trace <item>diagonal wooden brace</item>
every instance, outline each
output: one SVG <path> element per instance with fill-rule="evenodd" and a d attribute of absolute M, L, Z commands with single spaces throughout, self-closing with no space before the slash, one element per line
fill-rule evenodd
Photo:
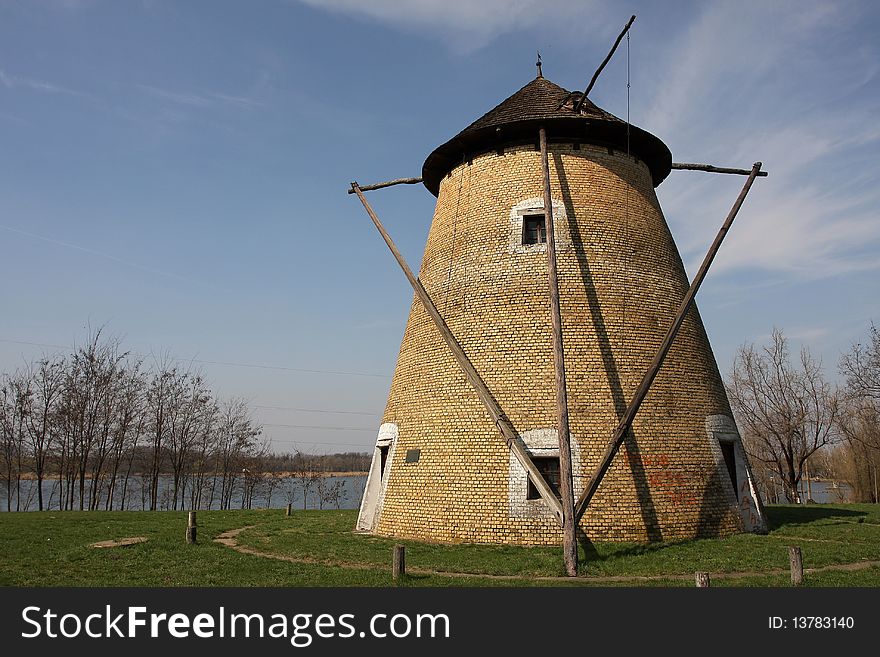
<path fill-rule="evenodd" d="M 357 183 L 352 181 L 351 188 L 358 197 L 409 281 L 416 295 L 434 322 L 447 346 L 481 401 L 514 455 L 527 472 L 540 495 L 554 514 L 558 522 L 563 525 L 563 514 L 561 504 L 544 477 L 534 464 L 521 439 L 458 342 L 419 280 L 413 273 L 363 194 Z"/>
<path fill-rule="evenodd" d="M 581 519 L 625 437 L 661 366 L 679 330 L 699 288 L 722 242 L 762 166 L 761 162 L 756 162 L 753 166 L 748 178 L 703 261 L 680 306 L 676 316 L 633 398 L 616 428 L 598 465 L 576 505 L 575 512 L 577 520 Z"/>

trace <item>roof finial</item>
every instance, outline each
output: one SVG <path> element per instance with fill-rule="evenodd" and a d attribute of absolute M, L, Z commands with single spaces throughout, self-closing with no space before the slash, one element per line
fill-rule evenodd
<path fill-rule="evenodd" d="M 543 78 L 542 69 L 542 63 L 541 56 L 539 51 L 537 51 L 537 60 L 536 64 L 537 70 L 537 78 Z"/>

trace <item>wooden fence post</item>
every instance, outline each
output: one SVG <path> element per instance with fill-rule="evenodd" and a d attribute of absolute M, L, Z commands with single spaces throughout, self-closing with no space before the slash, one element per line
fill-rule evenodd
<path fill-rule="evenodd" d="M 789 548 L 789 553 L 791 573 L 791 582 L 793 586 L 800 586 L 803 582 L 803 564 L 801 547 L 793 546 Z"/>
<path fill-rule="evenodd" d="M 710 578 L 710 574 L 707 572 L 695 572 L 695 582 L 697 587 L 703 588 L 707 588 L 711 586 Z"/>
<path fill-rule="evenodd" d="M 188 520 L 186 532 L 186 544 L 196 544 L 196 512 L 191 510 L 188 514 Z"/>
<path fill-rule="evenodd" d="M 406 575 L 405 556 L 405 546 L 401 545 L 395 545 L 393 551 L 393 568 L 392 572 L 394 581 Z"/>

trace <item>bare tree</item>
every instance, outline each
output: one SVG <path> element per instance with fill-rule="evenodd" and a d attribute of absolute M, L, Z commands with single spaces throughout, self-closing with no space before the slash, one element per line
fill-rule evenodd
<path fill-rule="evenodd" d="M 846 377 L 848 395 L 851 396 L 880 401 L 880 330 L 876 325 L 872 324 L 869 330 L 869 339 L 867 344 L 857 343 L 851 348 L 850 352 L 842 356 L 839 365 L 840 372 Z"/>
<path fill-rule="evenodd" d="M 274 482 L 274 478 L 266 472 L 267 468 L 268 446 L 266 443 L 254 444 L 247 456 L 247 466 L 242 468 L 242 488 L 241 509 L 252 509 L 254 502 L 260 495 L 266 494 L 270 496 L 272 492 L 266 493 L 270 481 Z"/>
<path fill-rule="evenodd" d="M 309 491 L 318 486 L 323 473 L 319 472 L 314 458 L 311 456 L 300 451 L 296 451 L 292 461 L 292 478 L 298 483 L 302 496 L 303 509 L 305 510 L 307 506 Z"/>
<path fill-rule="evenodd" d="M 108 338 L 100 328 L 69 355 L 46 357 L 31 364 L 26 371 L 0 375 L 0 495 L 8 510 L 27 510 L 32 502 L 40 510 L 57 504 L 58 510 L 124 509 L 139 497 L 141 509 L 179 508 L 188 501 L 191 508 L 230 508 L 233 503 L 249 509 L 263 500 L 269 507 L 274 492 L 286 481 L 279 475 L 288 463 L 296 476 L 285 480 L 299 485 L 286 491 L 291 504 L 298 489 L 302 491 L 304 508 L 308 508 L 310 493 L 318 492 L 317 506 L 340 505 L 346 494 L 339 481 L 325 478 L 325 470 L 363 470 L 369 462 L 369 455 L 361 453 L 335 454 L 321 456 L 272 454 L 259 439 L 261 431 L 243 400 L 218 401 L 200 375 L 178 367 L 169 355 L 158 360 L 151 370 L 122 350 L 118 339 Z M 47 501 L 43 485 L 48 479 L 54 481 Z"/>
<path fill-rule="evenodd" d="M 214 428 L 218 418 L 220 410 L 215 399 L 206 406 L 202 424 L 199 428 L 198 436 L 192 451 L 192 457 L 190 461 L 190 475 L 191 479 L 190 492 L 190 509 L 200 509 L 206 495 L 213 488 L 209 484 L 209 474 L 208 470 L 210 466 L 211 452 L 215 448 L 217 435 Z M 207 508 L 210 508 L 213 499 L 210 495 L 207 499 Z"/>
<path fill-rule="evenodd" d="M 65 373 L 64 389 L 59 407 L 61 415 L 62 459 L 66 461 L 66 467 L 61 473 L 67 480 L 67 508 L 73 508 L 75 494 L 81 511 L 89 504 L 89 508 L 96 508 L 98 488 L 113 426 L 112 410 L 116 393 L 121 363 L 127 356 L 120 352 L 117 339 L 103 340 L 101 328 L 90 336 L 89 340 L 75 351 L 69 360 Z M 90 487 L 87 495 L 86 482 L 90 478 Z"/>
<path fill-rule="evenodd" d="M 880 431 L 880 330 L 872 323 L 867 344 L 857 343 L 840 359 L 839 370 L 846 380 L 844 402 L 838 423 L 840 432 L 844 439 L 844 454 L 841 459 L 845 465 L 846 479 L 852 488 L 855 500 L 880 502 Z"/>
<path fill-rule="evenodd" d="M 12 499 L 15 498 L 15 510 L 21 510 L 21 480 L 23 469 L 27 416 L 32 393 L 29 378 L 18 371 L 10 376 L 4 375 L 0 385 L 0 463 L 2 463 L 2 478 L 5 484 L 7 511 L 12 511 Z"/>
<path fill-rule="evenodd" d="M 169 430 L 165 444 L 172 471 L 171 507 L 176 510 L 178 506 L 178 499 L 182 502 L 184 498 L 187 479 L 187 468 L 192 450 L 197 446 L 204 433 L 206 424 L 213 411 L 211 395 L 205 382 L 201 375 L 188 373 L 180 374 L 175 371 L 177 375 L 173 383 L 169 388 L 170 396 L 168 410 Z"/>
<path fill-rule="evenodd" d="M 244 466 L 243 457 L 251 452 L 256 444 L 256 439 L 263 430 L 252 421 L 246 401 L 235 398 L 222 403 L 218 421 L 215 426 L 216 437 L 215 478 L 220 477 L 220 509 L 231 509 L 232 498 L 237 486 L 239 477 Z"/>
<path fill-rule="evenodd" d="M 841 447 L 844 454 L 840 457 L 846 467 L 842 473 L 843 477 L 852 488 L 854 501 L 880 502 L 880 436 L 880 410 L 878 406 L 864 399 L 847 397 L 841 413 L 838 419 L 838 424 L 844 443 Z"/>
<path fill-rule="evenodd" d="M 337 510 L 341 508 L 341 503 L 347 499 L 347 492 L 345 488 L 345 482 L 343 478 L 338 476 L 329 476 L 325 478 L 332 481 L 325 482 L 323 495 L 326 502 L 335 506 Z"/>
<path fill-rule="evenodd" d="M 801 501 L 798 491 L 807 459 L 818 450 L 832 442 L 839 409 L 838 393 L 823 377 L 821 364 L 813 358 L 807 348 L 802 348 L 798 363 L 792 365 L 786 338 L 781 330 L 774 329 L 769 344 L 756 349 L 753 345 L 743 345 L 737 353 L 729 379 L 728 390 L 735 414 L 743 430 L 743 440 L 749 456 L 766 467 L 779 477 L 787 498 L 791 501 Z"/>
<path fill-rule="evenodd" d="M 37 364 L 36 368 L 31 368 L 27 375 L 32 393 L 28 399 L 27 426 L 32 459 L 32 465 L 36 481 L 36 490 L 39 510 L 44 510 L 43 485 L 47 461 L 54 439 L 57 435 L 57 421 L 58 403 L 64 390 L 64 379 L 65 363 L 63 359 L 53 360 L 45 358 Z"/>
<path fill-rule="evenodd" d="M 107 497 L 105 507 L 108 511 L 113 508 L 117 498 L 116 493 L 119 477 L 123 479 L 122 488 L 118 503 L 119 509 L 124 509 L 129 480 L 139 439 L 144 430 L 147 418 L 145 400 L 146 379 L 140 369 L 141 362 L 128 363 L 119 378 L 114 411 L 114 425 Z"/>
<path fill-rule="evenodd" d="M 177 394 L 175 388 L 179 386 L 180 376 L 170 357 L 166 355 L 158 359 L 146 392 L 146 403 L 149 415 L 147 426 L 149 434 L 148 446 L 149 450 L 149 489 L 148 502 L 150 510 L 157 510 L 159 506 L 159 483 L 162 470 L 165 443 L 171 431 L 171 408 Z"/>

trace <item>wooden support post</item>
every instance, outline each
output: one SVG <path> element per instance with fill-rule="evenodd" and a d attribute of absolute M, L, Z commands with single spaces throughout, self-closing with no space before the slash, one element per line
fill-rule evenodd
<path fill-rule="evenodd" d="M 751 171 L 746 169 L 723 167 L 718 167 L 706 164 L 684 163 L 672 163 L 671 168 L 675 170 L 694 170 L 715 173 L 746 175 L 750 175 Z M 766 177 L 769 173 L 765 171 L 761 171 L 756 175 L 759 177 Z"/>
<path fill-rule="evenodd" d="M 676 315 L 642 381 L 613 434 L 601 459 L 578 502 L 575 509 L 577 520 L 581 518 L 624 439 L 662 364 L 679 330 L 699 288 L 723 240 L 761 168 L 761 162 L 755 162 L 749 176 L 704 259 L 679 308 Z"/>
<path fill-rule="evenodd" d="M 400 266 L 425 309 L 434 322 L 442 338 L 486 409 L 513 454 L 528 473 L 537 490 L 561 525 L 563 518 L 561 503 L 533 462 L 516 430 L 497 402 L 465 353 L 419 280 L 413 273 L 363 194 L 357 183 L 352 181 L 352 189 L 356 194 Z"/>
<path fill-rule="evenodd" d="M 635 15 L 632 15 L 628 22 L 617 38 L 611 49 L 592 77 L 583 95 L 574 108 L 575 113 L 580 112 L 581 107 L 588 96 L 602 71 L 610 60 L 620 43 L 622 39 L 630 28 L 636 17 Z"/>
<path fill-rule="evenodd" d="M 286 516 L 288 517 L 292 515 L 292 504 L 288 503 L 286 507 L 285 517 Z"/>
<path fill-rule="evenodd" d="M 566 571 L 569 576 L 577 576 L 577 557 L 576 522 L 574 512 L 574 501 L 569 422 L 560 300 L 558 284 L 555 231 L 550 182 L 549 162 L 546 131 L 543 125 L 539 131 L 539 142 L 541 153 L 546 241 L 547 242 L 549 291 L 552 326 L 553 358 L 555 375 L 557 423 L 560 471 L 560 488 L 563 516 L 563 554 Z"/>
<path fill-rule="evenodd" d="M 360 187 L 361 191 L 370 191 L 400 184 L 416 184 L 422 182 L 422 177 L 413 177 L 411 178 L 402 178 Z M 353 188 L 347 191 L 348 194 L 356 193 Z"/>
<path fill-rule="evenodd" d="M 186 533 L 186 544 L 196 544 L 196 512 L 191 510 L 188 514 L 188 519 Z"/>
<path fill-rule="evenodd" d="M 696 587 L 707 588 L 711 586 L 710 575 L 708 572 L 695 572 L 695 579 Z"/>
<path fill-rule="evenodd" d="M 800 586 L 803 582 L 803 565 L 801 548 L 796 546 L 791 546 L 789 549 L 789 553 L 791 576 L 791 582 L 793 586 Z"/>
<path fill-rule="evenodd" d="M 401 545 L 395 545 L 393 549 L 393 558 L 392 571 L 393 579 L 396 580 L 406 575 L 405 554 L 405 546 Z"/>

